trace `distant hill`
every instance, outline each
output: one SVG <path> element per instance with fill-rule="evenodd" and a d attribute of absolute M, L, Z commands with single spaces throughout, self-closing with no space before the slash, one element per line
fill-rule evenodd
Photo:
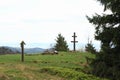
<path fill-rule="evenodd" d="M 41 53 L 45 51 L 47 49 L 37 48 L 26 48 L 25 51 L 25 53 Z"/>
<path fill-rule="evenodd" d="M 0 54 L 15 54 L 20 53 L 20 52 L 16 50 L 17 51 L 12 51 L 10 48 L 6 47 L 0 47 Z"/>
<path fill-rule="evenodd" d="M 31 53 L 29 54 L 34 53 L 41 53 L 45 51 L 47 49 L 37 48 L 25 48 L 24 51 L 26 53 Z M 13 47 L 4 46 L 4 48 L 11 50 L 11 52 L 16 53 L 16 52 L 20 53 L 21 52 L 21 48 Z M 0 49 L 0 51 L 1 51 L 1 50 Z M 5 50 L 4 49 L 4 51 L 5 51 Z M 7 54 L 7 51 L 6 52 Z"/>

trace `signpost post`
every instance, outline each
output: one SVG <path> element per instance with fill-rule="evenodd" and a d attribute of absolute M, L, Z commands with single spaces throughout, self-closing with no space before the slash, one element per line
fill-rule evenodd
<path fill-rule="evenodd" d="M 25 42 L 23 41 L 20 43 L 21 47 L 21 61 L 24 62 L 24 48 Z"/>

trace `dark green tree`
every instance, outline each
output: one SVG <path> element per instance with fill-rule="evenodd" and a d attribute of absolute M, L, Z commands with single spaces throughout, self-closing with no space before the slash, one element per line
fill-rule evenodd
<path fill-rule="evenodd" d="M 103 77 L 107 77 L 113 80 L 120 80 L 120 0 L 96 0 L 99 2 L 104 6 L 104 12 L 107 10 L 112 11 L 108 14 L 104 13 L 102 15 L 95 14 L 92 18 L 88 17 L 87 17 L 90 23 L 93 23 L 91 24 L 95 25 L 96 32 L 95 33 L 95 39 L 101 41 L 101 49 L 100 53 L 96 56 L 96 59 L 92 61 L 92 73 L 98 76 Z"/>
<path fill-rule="evenodd" d="M 55 49 L 55 50 L 60 51 L 68 51 L 69 50 L 68 47 L 67 42 L 66 42 L 64 37 L 60 34 L 58 34 L 58 36 L 56 40 Z"/>
<path fill-rule="evenodd" d="M 88 41 L 87 45 L 85 47 L 85 51 L 89 52 L 94 54 L 97 53 L 95 47 L 94 48 L 91 40 L 90 42 Z"/>

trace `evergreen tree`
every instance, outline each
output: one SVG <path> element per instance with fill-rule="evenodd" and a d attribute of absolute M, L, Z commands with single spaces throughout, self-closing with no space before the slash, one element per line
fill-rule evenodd
<path fill-rule="evenodd" d="M 95 34 L 95 39 L 101 41 L 101 50 L 99 54 L 97 55 L 95 60 L 93 60 L 92 65 L 93 70 L 92 68 L 92 70 L 93 74 L 97 75 L 101 77 L 107 77 L 113 80 L 120 80 L 120 0 L 96 0 L 99 1 L 104 7 L 104 11 L 109 10 L 112 12 L 108 14 L 103 13 L 105 14 L 99 15 L 97 14 L 92 17 L 93 18 L 87 17 L 90 23 L 94 24 L 95 26 L 96 31 Z"/>
<path fill-rule="evenodd" d="M 55 50 L 60 51 L 68 51 L 69 50 L 68 47 L 67 42 L 66 42 L 64 37 L 60 34 L 58 34 L 58 36 L 56 40 L 55 49 Z"/>
<path fill-rule="evenodd" d="M 92 42 L 92 40 L 90 43 L 89 41 L 85 47 L 85 51 L 95 54 L 96 52 L 95 46 L 94 48 Z"/>

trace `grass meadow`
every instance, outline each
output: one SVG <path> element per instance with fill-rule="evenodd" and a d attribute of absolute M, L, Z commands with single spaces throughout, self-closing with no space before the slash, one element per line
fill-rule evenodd
<path fill-rule="evenodd" d="M 89 53 L 85 53 L 75 52 L 76 53 L 68 52 L 61 52 L 57 55 L 50 55 L 32 54 L 25 54 L 24 59 L 25 57 L 25 61 L 23 62 L 21 62 L 21 55 L 19 54 L 4 55 L 0 55 L 0 80 L 106 80 L 108 79 L 104 79 L 96 77 L 92 75 L 86 73 L 89 69 L 87 62 L 85 57 L 94 58 L 95 58 L 95 55 Z"/>

